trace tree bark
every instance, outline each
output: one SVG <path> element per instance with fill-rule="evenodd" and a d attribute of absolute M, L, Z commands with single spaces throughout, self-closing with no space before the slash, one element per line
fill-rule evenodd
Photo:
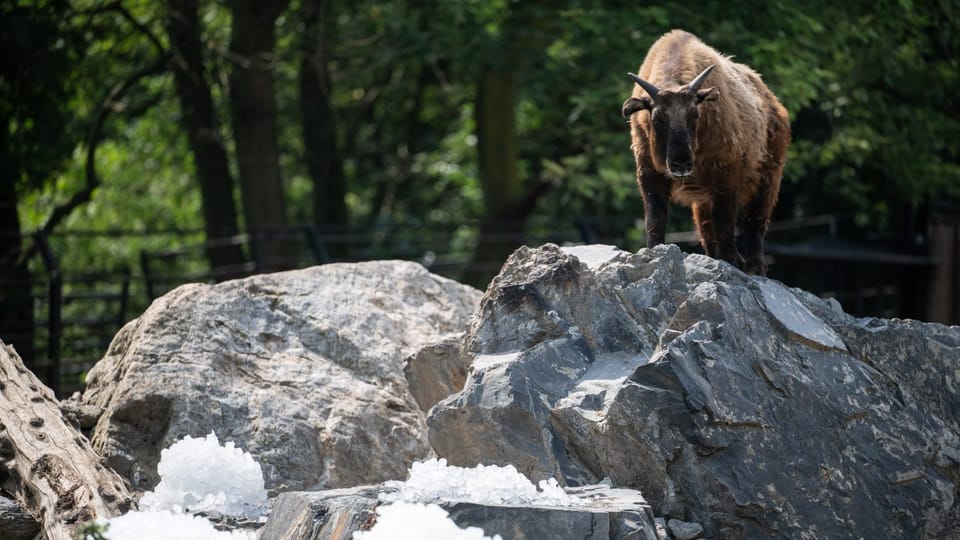
<path fill-rule="evenodd" d="M 27 258 L 23 256 L 21 227 L 18 216 L 18 203 L 15 171 L 11 169 L 8 148 L 8 132 L 4 128 L 0 133 L 0 196 L 0 338 L 10 343 L 14 343 L 24 351 L 27 364 L 32 370 L 35 366 L 34 321 L 33 301 Z"/>
<path fill-rule="evenodd" d="M 302 123 L 302 133 L 306 163 L 313 185 L 313 208 L 314 222 L 318 225 L 345 225 L 348 221 L 348 212 L 345 201 L 346 189 L 343 168 L 337 139 L 336 122 L 331 102 L 331 85 L 327 62 L 329 44 L 333 41 L 329 38 L 328 5 L 327 0 L 303 0 L 301 8 L 301 19 L 304 25 L 303 37 L 301 45 L 301 63 L 299 73 L 299 95 Z"/>
<path fill-rule="evenodd" d="M 84 436 L 66 423 L 52 391 L 41 383 L 23 364 L 13 347 L 0 342 L 0 463 L 0 485 L 26 508 L 39 516 L 44 536 L 49 540 L 73 540 L 80 526 L 97 518 L 113 516 L 127 511 L 134 503 L 122 479 L 105 465 Z"/>
<path fill-rule="evenodd" d="M 522 211 L 526 195 L 518 174 L 518 145 L 515 121 L 515 106 L 517 87 L 517 78 L 514 70 L 485 68 L 479 76 L 475 105 L 475 115 L 478 157 L 478 170 L 484 198 L 484 216 L 481 223 L 478 242 L 469 266 L 462 277 L 463 281 L 483 290 L 508 256 L 521 244 L 520 240 L 525 228 L 528 211 Z"/>
<path fill-rule="evenodd" d="M 200 189 L 207 242 L 237 235 L 237 213 L 234 197 L 234 181 L 229 170 L 228 156 L 222 140 L 209 85 L 206 77 L 197 0 L 171 0 L 168 4 L 166 29 L 169 36 L 175 85 L 182 112 L 182 121 L 187 133 Z M 211 269 L 219 279 L 229 279 L 237 276 L 235 268 L 244 261 L 240 245 L 208 246 L 206 253 Z"/>
<path fill-rule="evenodd" d="M 232 5 L 232 19 L 230 51 L 233 63 L 229 78 L 231 114 L 242 196 L 242 206 L 248 232 L 256 236 L 286 226 L 285 192 L 280 171 L 273 71 L 275 62 L 275 22 L 290 0 L 278 0 L 267 2 L 255 0 L 233 0 Z M 281 242 L 262 242 L 262 269 L 269 270 L 283 267 L 282 259 L 286 253 Z"/>
<path fill-rule="evenodd" d="M 479 75 L 474 109 L 478 152 L 478 172 L 484 200 L 484 214 L 473 258 L 462 279 L 469 284 L 484 288 L 510 254 L 523 243 L 527 222 L 538 200 L 550 185 L 533 177 L 529 183 L 523 183 L 518 170 L 520 154 L 516 122 L 516 104 L 519 91 L 518 77 L 524 65 L 532 60 L 532 51 L 541 51 L 556 34 L 553 10 L 561 5 L 555 1 L 512 3 L 501 26 L 500 34 L 490 50 Z"/>
<path fill-rule="evenodd" d="M 937 263 L 931 270 L 928 286 L 927 309 L 923 315 L 926 321 L 947 324 L 960 324 L 960 220 L 955 217 L 951 220 L 944 217 L 931 219 L 927 231 L 930 255 Z"/>

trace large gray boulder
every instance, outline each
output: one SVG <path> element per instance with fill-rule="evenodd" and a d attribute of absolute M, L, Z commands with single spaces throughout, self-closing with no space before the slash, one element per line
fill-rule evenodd
<path fill-rule="evenodd" d="M 211 432 L 253 454 L 263 469 L 267 487 L 272 493 L 292 489 L 339 487 L 402 478 L 413 460 L 428 458 L 432 453 L 425 437 L 424 413 L 414 399 L 403 372 L 404 360 L 416 356 L 422 348 L 448 342 L 465 331 L 481 292 L 430 273 L 416 263 L 391 261 L 351 264 L 333 264 L 296 271 L 262 275 L 215 285 L 185 285 L 156 300 L 142 316 L 125 326 L 114 339 L 105 357 L 90 371 L 85 392 L 65 405 L 79 421 L 95 422 L 91 441 L 112 467 L 138 487 L 150 488 L 157 483 L 156 468 L 162 450 L 186 435 L 201 437 Z"/>
<path fill-rule="evenodd" d="M 583 485 L 609 476 L 614 485 L 640 489 L 657 515 L 678 522 L 701 523 L 706 538 L 957 538 L 960 525 L 960 445 L 957 422 L 960 415 L 960 328 L 909 321 L 857 319 L 844 314 L 837 304 L 763 278 L 747 276 L 729 265 L 700 255 L 684 255 L 674 246 L 660 246 L 633 254 L 602 246 L 561 249 L 552 245 L 515 251 L 486 292 L 463 347 L 472 363 L 464 389 L 436 404 L 428 419 L 430 444 L 453 465 L 512 464 L 533 480 L 555 477 L 568 485 Z"/>

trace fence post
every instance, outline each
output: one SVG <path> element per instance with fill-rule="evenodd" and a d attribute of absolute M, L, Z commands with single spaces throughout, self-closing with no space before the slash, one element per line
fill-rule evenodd
<path fill-rule="evenodd" d="M 48 350 L 47 385 L 53 390 L 55 395 L 59 392 L 61 340 L 62 334 L 62 321 L 61 317 L 62 297 L 62 277 L 46 236 L 42 231 L 38 231 L 34 235 L 45 268 L 49 276 L 48 313 Z"/>

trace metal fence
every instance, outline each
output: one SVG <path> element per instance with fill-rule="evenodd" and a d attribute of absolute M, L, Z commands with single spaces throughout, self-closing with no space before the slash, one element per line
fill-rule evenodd
<path fill-rule="evenodd" d="M 105 353 L 112 337 L 126 322 L 140 314 L 156 298 L 185 282 L 212 282 L 268 271 L 298 268 L 334 262 L 382 259 L 415 260 L 434 272 L 455 279 L 468 267 L 477 239 L 477 223 L 461 223 L 437 226 L 401 225 L 373 227 L 330 227 L 298 226 L 239 235 L 208 244 L 198 232 L 171 232 L 171 238 L 196 238 L 173 249 L 145 249 L 139 253 L 139 265 L 64 274 L 50 239 L 36 236 L 41 264 L 31 283 L 35 305 L 34 356 L 28 363 L 61 397 L 81 388 L 87 371 Z M 928 257 L 840 239 L 837 221 L 832 215 L 771 225 L 767 248 L 770 277 L 825 297 L 837 298 L 847 312 L 859 316 L 923 318 L 929 292 L 926 288 L 937 261 Z M 624 234 L 624 227 L 581 220 L 552 227 L 537 227 L 549 233 L 515 236 L 509 240 L 534 247 L 543 243 L 610 243 L 632 252 L 640 248 L 627 239 L 640 236 Z M 209 249 L 226 246 L 237 248 L 243 259 L 228 267 L 211 268 L 205 261 Z M 679 244 L 687 252 L 699 251 L 693 232 L 668 234 L 667 242 Z"/>

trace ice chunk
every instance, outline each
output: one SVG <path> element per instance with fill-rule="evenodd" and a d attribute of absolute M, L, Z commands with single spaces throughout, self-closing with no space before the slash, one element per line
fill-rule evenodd
<path fill-rule="evenodd" d="M 453 540 L 502 540 L 501 535 L 486 536 L 483 530 L 477 527 L 460 528 L 449 516 L 447 512 L 436 504 L 398 502 L 377 508 L 378 518 L 373 528 L 368 531 L 358 531 L 353 534 L 353 540 L 430 540 L 434 539 Z"/>
<path fill-rule="evenodd" d="M 203 518 L 164 510 L 165 511 L 131 512 L 107 521 L 102 520 L 98 523 L 109 525 L 103 537 L 109 540 L 167 540 L 171 539 L 186 540 L 255 540 L 256 536 L 255 532 L 243 531 L 224 532 L 216 530 L 211 522 Z"/>
<path fill-rule="evenodd" d="M 459 501 L 480 504 L 513 505 L 577 506 L 583 502 L 579 497 L 568 495 L 555 479 L 542 480 L 537 487 L 513 466 L 478 465 L 472 468 L 448 466 L 445 459 L 433 459 L 421 462 L 415 462 L 410 469 L 410 478 L 404 482 L 387 482 L 399 491 L 391 497 L 407 502 Z"/>
<path fill-rule="evenodd" d="M 234 516 L 242 515 L 250 519 L 257 519 L 265 512 L 267 499 L 262 470 L 251 454 L 235 447 L 233 441 L 221 446 L 215 433 L 211 433 L 204 438 L 193 438 L 188 436 L 162 451 L 158 471 L 161 480 L 154 490 L 145 494 L 140 501 L 140 509 L 145 510 L 170 510 L 192 512 L 214 512 Z"/>

